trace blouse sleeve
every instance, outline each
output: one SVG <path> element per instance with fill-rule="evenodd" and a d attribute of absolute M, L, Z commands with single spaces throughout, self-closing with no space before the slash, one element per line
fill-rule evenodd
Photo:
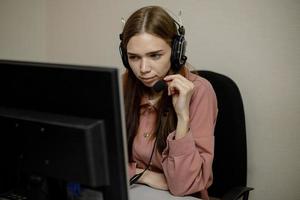
<path fill-rule="evenodd" d="M 209 82 L 205 80 L 200 80 L 201 84 L 195 85 L 194 93 L 193 94 L 190 105 L 190 128 L 188 133 L 184 137 L 177 140 L 174 139 L 175 131 L 169 134 L 166 147 L 162 154 L 162 164 L 164 173 L 171 193 L 178 196 L 188 195 L 206 189 L 212 182 L 212 166 L 214 150 L 214 130 L 217 114 L 217 103 L 216 96 L 212 87 Z"/>

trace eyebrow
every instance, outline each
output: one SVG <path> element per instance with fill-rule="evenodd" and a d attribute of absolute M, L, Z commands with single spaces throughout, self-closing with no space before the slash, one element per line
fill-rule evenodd
<path fill-rule="evenodd" d="M 160 53 L 164 51 L 162 50 L 156 50 L 158 51 L 153 51 L 146 53 L 146 55 L 150 55 Z M 128 52 L 126 53 L 129 55 L 134 55 L 138 56 L 139 54 Z"/>

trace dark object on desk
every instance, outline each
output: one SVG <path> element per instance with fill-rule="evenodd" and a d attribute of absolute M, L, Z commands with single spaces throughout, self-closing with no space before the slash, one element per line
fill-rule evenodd
<path fill-rule="evenodd" d="M 214 180 L 212 185 L 208 190 L 210 196 L 219 198 L 223 200 L 235 200 L 243 197 L 243 200 L 248 199 L 249 191 L 253 190 L 253 188 L 246 187 L 247 181 L 247 151 L 246 136 L 245 117 L 242 98 L 239 90 L 235 82 L 227 76 L 210 71 L 200 70 L 198 74 L 209 81 L 212 85 L 216 94 L 218 102 L 218 116 L 215 129 L 215 150 L 213 166 L 213 172 Z"/>
<path fill-rule="evenodd" d="M 14 125 L 23 130 L 15 129 L 0 130 L 0 156 L 5 162 L 0 165 L 0 194 L 10 192 L 18 186 L 19 171 L 29 176 L 36 175 L 47 180 L 49 187 L 49 179 L 54 179 L 54 186 L 56 181 L 74 182 L 80 184 L 84 187 L 103 193 L 104 199 L 113 199 L 128 200 L 128 184 L 126 174 L 127 169 L 125 145 L 124 117 L 122 117 L 122 97 L 120 93 L 120 76 L 117 68 L 43 63 L 10 61 L 0 60 L 0 86 L 1 96 L 0 100 L 1 114 L 7 118 L 2 121 L 0 127 L 8 126 L 14 121 Z M 85 127 L 94 127 L 86 132 Z M 92 137 L 87 136 L 93 132 Z M 99 130 L 95 132 L 95 128 Z"/>

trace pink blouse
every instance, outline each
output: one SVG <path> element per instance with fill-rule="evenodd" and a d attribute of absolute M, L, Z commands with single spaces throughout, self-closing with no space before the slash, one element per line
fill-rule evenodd
<path fill-rule="evenodd" d="M 217 115 L 217 102 L 215 93 L 211 85 L 207 80 L 192 73 L 188 72 L 186 78 L 194 83 L 194 90 L 190 104 L 190 129 L 186 136 L 177 140 L 173 139 L 176 132 L 171 132 L 167 139 L 167 145 L 162 154 L 156 151 L 153 156 L 150 169 L 154 171 L 164 173 L 170 191 L 173 195 L 180 196 L 201 192 L 201 198 L 208 199 L 207 189 L 212 183 L 213 179 L 212 170 L 212 166 L 214 151 L 214 131 Z M 132 153 L 132 158 L 134 162 L 129 163 L 129 173 L 130 177 L 136 174 L 136 168 L 145 168 L 149 160 L 154 143 L 154 139 L 150 139 L 149 134 L 153 133 L 157 114 L 155 107 L 151 102 L 144 98 L 141 103 L 140 122 L 137 134 L 133 142 Z"/>

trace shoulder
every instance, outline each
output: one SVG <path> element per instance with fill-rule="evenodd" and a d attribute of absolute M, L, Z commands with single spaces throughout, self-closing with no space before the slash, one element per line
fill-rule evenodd
<path fill-rule="evenodd" d="M 194 95 L 199 94 L 207 93 L 211 95 L 215 95 L 214 89 L 213 88 L 210 82 L 206 79 L 200 76 L 199 75 L 192 72 L 188 71 L 186 75 L 186 78 L 192 82 L 193 82 L 194 86 Z"/>
<path fill-rule="evenodd" d="M 192 82 L 194 83 L 194 88 L 193 93 L 190 104 L 190 118 L 196 122 L 199 126 L 199 122 L 205 118 L 207 118 L 204 120 L 210 119 L 212 119 L 208 121 L 215 123 L 218 111 L 217 98 L 214 90 L 210 82 L 206 79 L 196 74 L 194 74 L 190 72 L 188 72 L 186 78 Z"/>
<path fill-rule="evenodd" d="M 192 82 L 193 82 L 194 86 L 193 92 L 190 104 L 190 111 L 191 117 L 198 115 L 197 113 L 213 113 L 214 116 L 216 112 L 217 114 L 217 98 L 214 90 L 210 82 L 206 79 L 198 75 L 191 72 L 186 73 L 186 78 Z"/>

